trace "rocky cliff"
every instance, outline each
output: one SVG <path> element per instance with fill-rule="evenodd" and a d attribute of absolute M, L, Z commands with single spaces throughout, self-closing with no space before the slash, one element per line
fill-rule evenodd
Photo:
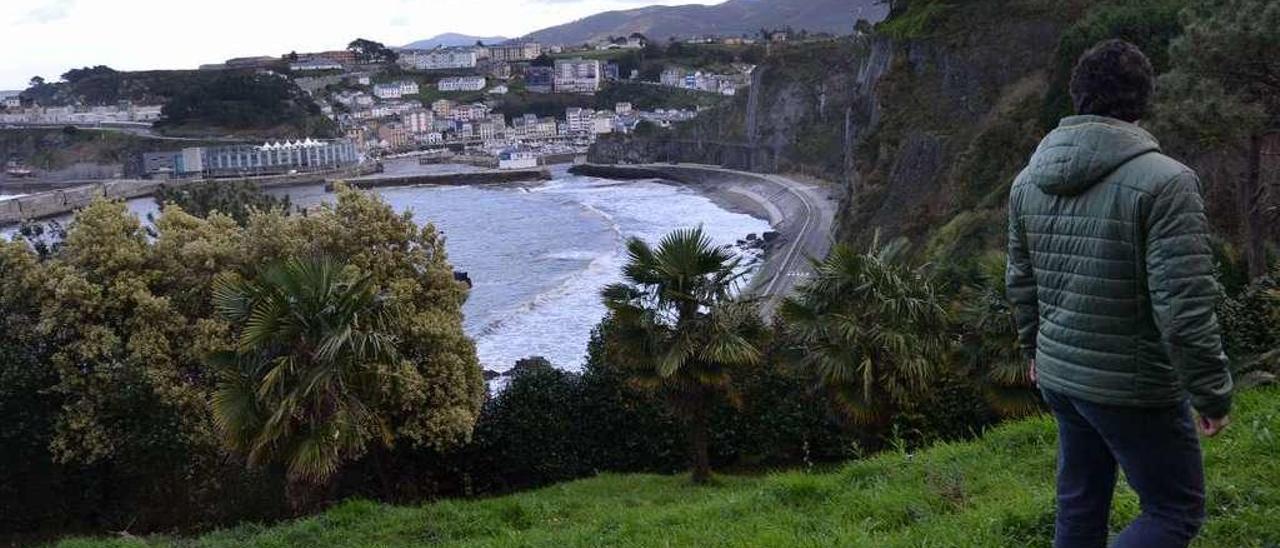
<path fill-rule="evenodd" d="M 1141 2 L 1006 0 L 955 3 L 921 1 L 895 7 L 895 15 L 870 35 L 776 48 L 755 73 L 753 87 L 728 106 L 708 113 L 670 133 L 605 139 L 590 154 L 596 162 L 678 161 L 718 164 L 744 170 L 798 172 L 817 176 L 848 188 L 838 235 L 846 241 L 863 242 L 878 231 L 883 236 L 908 236 L 922 256 L 935 261 L 969 258 L 1003 245 L 1006 195 L 1010 184 L 1040 139 L 1064 113 L 1066 77 L 1078 50 L 1102 37 L 1119 34 L 1155 52 L 1159 70 L 1168 36 L 1147 29 L 1177 23 L 1163 0 L 1147 0 L 1162 7 L 1166 19 L 1128 27 L 1107 26 L 1106 10 L 1140 10 L 1132 17 L 1144 21 Z M 1182 151 L 1184 160 L 1203 171 L 1219 233 L 1230 240 L 1238 231 L 1230 182 L 1240 168 L 1240 151 Z"/>
<path fill-rule="evenodd" d="M 1047 88 L 1056 44 L 1071 16 L 1055 9 L 1025 10 L 1020 18 L 1006 18 L 1001 26 L 922 38 L 888 36 L 883 33 L 779 48 L 757 69 L 751 89 L 730 106 L 705 115 L 670 135 L 605 140 L 592 151 L 593 161 L 685 161 L 720 164 L 745 170 L 803 172 L 845 185 L 848 191 L 841 231 L 846 238 L 859 239 L 875 230 L 927 239 L 962 208 L 999 207 L 997 197 L 1041 133 L 1036 118 Z M 965 219 L 986 235 L 997 214 L 968 214 Z"/>

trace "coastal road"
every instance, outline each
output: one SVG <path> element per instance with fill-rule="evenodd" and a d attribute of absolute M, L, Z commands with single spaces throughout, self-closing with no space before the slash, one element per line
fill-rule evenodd
<path fill-rule="evenodd" d="M 825 258 L 832 246 L 834 224 L 838 206 L 837 189 L 829 183 L 803 181 L 788 176 L 743 172 L 703 164 L 650 164 L 636 167 L 670 173 L 673 179 L 709 187 L 711 195 L 734 205 L 751 209 L 766 217 L 779 235 L 756 274 L 748 291 L 761 298 L 761 312 L 764 317 L 771 318 L 783 300 L 802 282 L 813 275 L 811 260 Z M 696 183 L 692 183 L 690 171 L 718 174 Z"/>
<path fill-rule="evenodd" d="M 762 313 L 766 318 L 771 318 L 784 298 L 791 294 L 799 282 L 803 281 L 813 275 L 812 260 L 823 260 L 830 251 L 833 240 L 833 227 L 838 202 L 831 197 L 830 188 L 802 182 L 784 176 L 766 175 L 767 179 L 773 181 L 798 200 L 802 208 L 793 209 L 790 233 L 784 232 L 784 246 L 776 249 L 766 260 L 757 276 L 753 289 L 763 298 Z"/>

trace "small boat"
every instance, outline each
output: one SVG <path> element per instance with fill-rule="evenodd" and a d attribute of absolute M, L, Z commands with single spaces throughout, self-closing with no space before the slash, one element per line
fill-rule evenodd
<path fill-rule="evenodd" d="M 34 171 L 26 166 L 18 159 L 10 159 L 7 163 L 5 169 L 5 174 L 10 177 L 17 178 L 28 178 L 34 176 Z"/>

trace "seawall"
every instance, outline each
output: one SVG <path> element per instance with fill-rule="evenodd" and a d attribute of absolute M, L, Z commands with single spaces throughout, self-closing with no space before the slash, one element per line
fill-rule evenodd
<path fill-rule="evenodd" d="M 160 180 L 120 179 L 116 180 L 78 182 L 68 188 L 66 183 L 58 183 L 54 189 L 0 202 L 0 226 L 17 224 L 27 220 L 37 220 L 64 214 L 83 208 L 99 197 L 127 200 L 153 195 L 160 186 L 183 186 L 207 180 Z M 223 182 L 252 181 L 262 188 L 273 188 L 327 183 L 336 179 L 361 175 L 365 170 L 358 168 L 338 171 L 294 174 L 238 179 L 215 179 Z M 7 192 L 22 193 L 38 187 L 32 183 L 23 185 L 20 190 L 9 185 L 1 187 Z"/>
<path fill-rule="evenodd" d="M 375 176 L 345 181 L 348 185 L 363 189 L 426 185 L 442 185 L 457 186 L 510 183 L 517 182 L 550 180 L 552 177 L 548 169 L 498 170 L 444 174 L 393 176 Z M 326 184 L 326 190 L 332 190 L 333 183 Z"/>

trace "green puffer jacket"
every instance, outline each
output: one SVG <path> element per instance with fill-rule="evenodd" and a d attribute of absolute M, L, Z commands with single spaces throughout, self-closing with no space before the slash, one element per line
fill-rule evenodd
<path fill-rule="evenodd" d="M 1229 413 L 1233 385 L 1214 309 L 1220 290 L 1215 279 L 1205 210 L 1197 176 L 1188 168 L 1162 154 L 1154 137 L 1135 125 L 1097 115 L 1065 118 L 1043 141 L 1012 187 L 1009 209 L 1009 259 L 1006 279 L 1024 353 L 1036 360 L 1039 383 L 1045 388 L 1095 403 L 1141 407 L 1164 406 L 1182 401 L 1189 392 L 1192 405 L 1203 415 L 1217 419 Z"/>

